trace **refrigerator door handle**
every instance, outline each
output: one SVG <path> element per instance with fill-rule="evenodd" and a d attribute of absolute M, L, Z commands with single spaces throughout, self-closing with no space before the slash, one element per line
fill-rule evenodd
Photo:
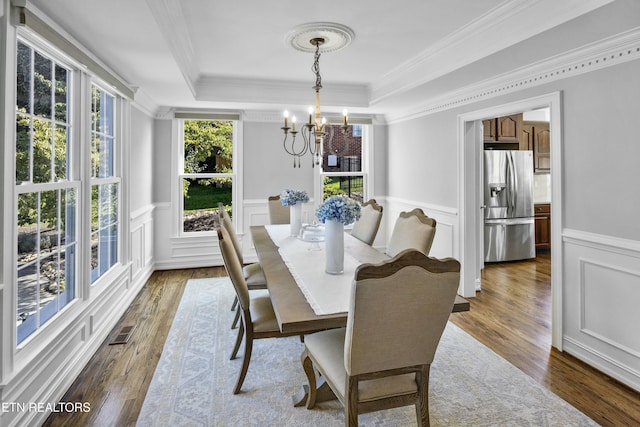
<path fill-rule="evenodd" d="M 532 224 L 534 223 L 534 217 L 529 217 L 527 218 L 519 218 L 497 219 L 485 219 L 484 221 L 485 225 L 511 225 Z"/>
<path fill-rule="evenodd" d="M 508 152 L 507 159 L 507 184 L 508 188 L 507 199 L 507 211 L 510 215 L 514 215 L 517 201 L 517 176 L 516 174 L 513 156 Z"/>

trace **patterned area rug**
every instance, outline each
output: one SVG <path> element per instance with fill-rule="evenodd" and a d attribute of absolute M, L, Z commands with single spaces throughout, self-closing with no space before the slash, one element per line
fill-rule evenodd
<path fill-rule="evenodd" d="M 248 373 L 240 394 L 234 396 L 232 392 L 242 361 L 242 353 L 236 360 L 229 360 L 237 330 L 231 330 L 233 289 L 227 278 L 191 279 L 186 287 L 137 422 L 137 426 L 344 426 L 343 410 L 338 401 L 318 404 L 313 410 L 292 407 L 292 398 L 306 381 L 299 358 L 304 346 L 298 338 L 256 340 Z M 430 374 L 430 413 L 432 426 L 596 426 L 594 422 L 450 322 L 441 340 Z M 406 426 L 417 425 L 414 407 L 405 407 L 359 416 L 360 426 Z"/>

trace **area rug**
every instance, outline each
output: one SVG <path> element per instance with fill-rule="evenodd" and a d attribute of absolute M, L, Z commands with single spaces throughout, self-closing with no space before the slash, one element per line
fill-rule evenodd
<path fill-rule="evenodd" d="M 231 330 L 233 289 L 228 278 L 189 279 L 137 421 L 137 426 L 340 426 L 344 425 L 343 409 L 337 401 L 321 403 L 311 410 L 293 407 L 292 398 L 306 381 L 299 358 L 304 346 L 298 337 L 256 340 L 248 373 L 240 394 L 234 396 L 232 392 L 242 361 L 242 353 L 236 360 L 229 360 L 237 330 Z M 431 426 L 593 426 L 597 424 L 450 322 L 440 342 L 431 370 L 429 395 Z M 413 406 L 361 415 L 358 420 L 361 426 L 408 426 L 417 425 Z"/>

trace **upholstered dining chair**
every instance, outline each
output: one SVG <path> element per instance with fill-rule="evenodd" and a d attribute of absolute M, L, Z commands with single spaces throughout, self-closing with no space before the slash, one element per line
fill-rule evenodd
<path fill-rule="evenodd" d="M 358 415 L 402 406 L 415 405 L 418 425 L 429 426 L 428 388 L 430 367 L 454 303 L 459 282 L 460 262 L 451 258 L 440 260 L 428 257 L 416 250 L 407 249 L 388 261 L 376 265 L 364 264 L 356 269 L 346 328 L 323 331 L 305 336 L 305 347 L 301 359 L 309 384 L 307 408 L 312 409 L 316 402 L 317 370 L 345 408 L 345 426 L 358 426 Z"/>
<path fill-rule="evenodd" d="M 363 242 L 371 246 L 375 239 L 382 219 L 383 207 L 377 204 L 376 199 L 371 199 L 363 204 L 362 203 L 360 219 L 354 223 L 351 235 L 357 238 Z"/>
<path fill-rule="evenodd" d="M 283 206 L 279 195 L 274 196 L 268 196 L 268 206 L 269 210 L 270 224 L 290 224 L 290 210 L 288 206 Z"/>
<path fill-rule="evenodd" d="M 244 266 L 242 250 L 233 226 L 232 221 L 223 204 L 219 203 L 218 208 L 219 212 L 220 226 L 226 229 L 230 236 L 233 246 L 243 270 L 243 275 L 250 290 L 267 289 L 266 282 L 260 263 L 252 263 Z M 240 314 L 239 310 L 237 310 L 237 297 L 232 304 L 231 310 L 236 310 L 236 315 L 232 323 L 232 328 L 236 327 Z"/>
<path fill-rule="evenodd" d="M 427 216 L 419 207 L 409 212 L 401 212 L 397 219 L 388 244 L 386 250 L 387 255 L 393 257 L 403 250 L 411 248 L 418 250 L 428 256 L 432 245 L 436 230 L 436 220 Z"/>
<path fill-rule="evenodd" d="M 250 293 L 243 273 L 242 266 L 235 250 L 230 233 L 223 226 L 217 229 L 219 243 L 225 267 L 235 290 L 241 314 L 237 338 L 230 359 L 235 359 L 244 337 L 244 352 L 242 364 L 233 393 L 237 395 L 240 391 L 247 373 L 252 353 L 253 340 L 258 339 L 284 337 L 297 334 L 284 334 L 280 332 L 278 324 L 270 298 L 267 293 Z"/>

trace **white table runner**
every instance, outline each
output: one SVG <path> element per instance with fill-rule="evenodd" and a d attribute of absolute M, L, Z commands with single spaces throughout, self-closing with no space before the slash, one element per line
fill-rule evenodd
<path fill-rule="evenodd" d="M 355 270 L 361 263 L 348 253 L 345 253 L 344 266 L 344 273 L 340 275 L 330 275 L 325 272 L 325 245 L 323 241 L 319 243 L 321 250 L 309 250 L 311 244 L 300 240 L 290 235 L 290 225 L 266 225 L 265 227 L 271 238 L 278 247 L 281 256 L 313 310 L 318 315 L 334 314 L 348 311 L 349 303 Z M 347 241 L 355 238 L 345 233 L 345 247 L 349 246 Z"/>

